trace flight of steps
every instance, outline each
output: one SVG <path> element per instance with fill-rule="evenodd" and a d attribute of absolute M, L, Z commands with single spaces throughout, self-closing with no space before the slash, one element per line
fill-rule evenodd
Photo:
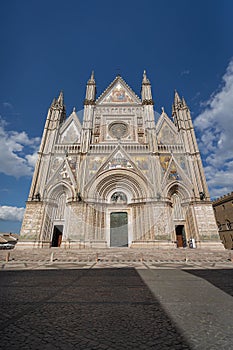
<path fill-rule="evenodd" d="M 6 261 L 8 255 L 9 261 L 22 262 L 78 262 L 97 262 L 101 261 L 106 262 L 158 262 L 162 263 L 165 262 L 182 262 L 186 261 L 193 262 L 224 262 L 233 260 L 233 253 L 231 257 L 231 251 L 227 250 L 215 251 L 199 249 L 174 249 L 170 250 L 146 249 L 115 248 L 101 249 L 87 249 L 77 250 L 57 248 L 37 249 L 29 249 L 17 250 L 17 246 L 14 250 L 0 250 L 0 262 Z"/>

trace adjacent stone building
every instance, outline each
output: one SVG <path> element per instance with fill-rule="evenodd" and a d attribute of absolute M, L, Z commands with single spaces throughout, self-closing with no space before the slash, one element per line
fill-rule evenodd
<path fill-rule="evenodd" d="M 195 238 L 198 247 L 222 247 L 216 224 L 189 109 L 184 99 L 175 92 L 171 119 L 163 109 L 159 118 L 155 118 L 150 82 L 144 71 L 140 99 L 121 77 L 117 76 L 102 94 L 96 99 L 96 85 L 93 72 L 87 84 L 82 125 L 75 111 L 67 118 L 62 92 L 49 108 L 25 213 L 21 231 L 21 244 L 29 243 L 39 247 L 50 246 L 85 247 L 186 247 L 190 238 Z"/>
<path fill-rule="evenodd" d="M 233 192 L 232 192 L 215 200 L 213 203 L 214 210 L 217 223 L 219 231 L 220 237 L 226 249 L 233 249 Z"/>

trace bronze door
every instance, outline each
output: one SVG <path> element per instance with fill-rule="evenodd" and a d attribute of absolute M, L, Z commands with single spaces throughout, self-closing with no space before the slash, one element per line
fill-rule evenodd
<path fill-rule="evenodd" d="M 114 212 L 110 214 L 110 246 L 113 247 L 127 247 L 128 245 L 128 214 L 125 212 Z"/>

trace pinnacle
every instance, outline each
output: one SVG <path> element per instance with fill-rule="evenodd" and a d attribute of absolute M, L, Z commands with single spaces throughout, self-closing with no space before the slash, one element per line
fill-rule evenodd
<path fill-rule="evenodd" d="M 57 102 L 61 105 L 63 105 L 64 101 L 63 91 L 61 91 L 57 100 Z"/>
<path fill-rule="evenodd" d="M 181 102 L 181 100 L 177 91 L 176 89 L 175 91 L 174 100 L 174 104 L 177 104 Z"/>
<path fill-rule="evenodd" d="M 184 107 L 188 107 L 187 106 L 186 102 L 183 96 L 182 99 L 182 103 Z"/>
<path fill-rule="evenodd" d="M 94 71 L 93 69 L 91 75 L 91 76 L 89 80 L 88 79 L 88 84 L 95 84 Z"/>
<path fill-rule="evenodd" d="M 143 75 L 143 79 L 142 83 L 145 84 L 150 84 L 149 78 L 148 80 L 146 73 L 146 70 L 144 70 Z"/>

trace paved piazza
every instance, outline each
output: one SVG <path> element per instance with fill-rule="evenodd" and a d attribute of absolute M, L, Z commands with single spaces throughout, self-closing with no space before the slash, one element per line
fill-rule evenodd
<path fill-rule="evenodd" d="M 233 311 L 233 276 L 232 261 L 220 259 L 216 264 L 209 260 L 192 262 L 179 260 L 155 261 L 148 259 L 116 259 L 102 259 L 97 253 L 94 259 L 74 261 L 60 261 L 53 256 L 54 261 L 23 261 L 18 258 L 7 263 L 1 259 L 2 269 L 0 273 L 1 327 L 1 349 L 81 349 L 85 350 L 110 349 L 194 349 L 226 350 L 233 349 L 232 337 Z"/>

